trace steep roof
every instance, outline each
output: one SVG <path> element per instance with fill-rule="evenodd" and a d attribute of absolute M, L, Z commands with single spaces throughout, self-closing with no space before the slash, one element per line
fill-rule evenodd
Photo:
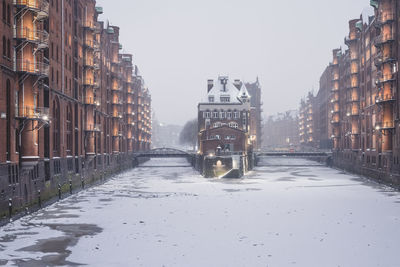
<path fill-rule="evenodd" d="M 221 102 L 221 97 L 229 97 L 230 100 L 229 103 L 237 104 L 241 104 L 240 98 L 243 96 L 251 97 L 244 83 L 243 82 L 239 90 L 238 85 L 231 82 L 228 76 L 219 76 L 217 80 L 213 84 L 210 90 L 207 94 L 207 99 L 204 100 L 203 103 L 209 103 L 210 97 L 214 97 L 214 103 L 227 103 L 225 102 Z"/>

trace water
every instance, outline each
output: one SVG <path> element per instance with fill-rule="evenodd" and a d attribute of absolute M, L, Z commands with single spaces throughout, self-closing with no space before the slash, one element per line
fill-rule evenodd
<path fill-rule="evenodd" d="M 397 254 L 400 243 L 400 194 L 390 188 L 307 161 L 296 159 L 266 160 L 269 166 L 258 168 L 241 180 L 204 179 L 191 169 L 183 159 L 151 160 L 143 166 L 115 177 L 107 183 L 70 197 L 43 210 L 25 217 L 0 229 L 0 265 L 15 266 L 44 266 L 85 264 L 91 266 L 316 266 L 398 266 Z M 156 167 L 167 164 L 168 168 Z"/>

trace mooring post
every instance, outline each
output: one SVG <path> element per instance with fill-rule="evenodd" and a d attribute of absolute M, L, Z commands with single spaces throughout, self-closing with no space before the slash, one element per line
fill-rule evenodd
<path fill-rule="evenodd" d="M 83 190 L 85 185 L 84 183 L 84 179 L 82 177 L 81 182 L 81 186 Z"/>
<path fill-rule="evenodd" d="M 58 192 L 59 200 L 61 200 L 61 186 L 62 185 L 58 184 Z"/>
<path fill-rule="evenodd" d="M 72 181 L 70 178 L 69 182 L 70 194 L 72 195 L 73 192 L 72 187 Z"/>
<path fill-rule="evenodd" d="M 12 217 L 12 200 L 13 199 L 9 198 L 9 219 L 13 218 Z"/>
<path fill-rule="evenodd" d="M 42 208 L 41 197 L 41 191 L 39 188 L 38 193 L 38 204 L 39 208 Z"/>

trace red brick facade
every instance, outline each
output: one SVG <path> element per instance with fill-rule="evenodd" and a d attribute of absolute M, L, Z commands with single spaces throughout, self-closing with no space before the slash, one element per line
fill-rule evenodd
<path fill-rule="evenodd" d="M 129 155 L 135 151 L 150 149 L 151 139 L 151 97 L 134 63 L 132 55 L 120 54 L 119 27 L 107 25 L 98 20 L 98 15 L 103 12 L 102 7 L 96 7 L 96 0 L 39 0 L 35 1 L 5 0 L 0 3 L 0 33 L 1 38 L 0 77 L 1 92 L 0 99 L 0 211 L 10 196 L 19 206 L 30 202 L 39 190 L 45 191 L 69 180 L 84 179 L 92 174 L 101 173 L 129 162 Z"/>

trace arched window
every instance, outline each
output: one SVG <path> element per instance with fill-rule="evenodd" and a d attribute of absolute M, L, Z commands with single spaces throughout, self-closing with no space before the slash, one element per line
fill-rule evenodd
<path fill-rule="evenodd" d="M 67 147 L 67 151 L 68 155 L 72 155 L 72 130 L 73 126 L 72 119 L 72 109 L 70 105 L 67 106 L 66 117 L 66 131 Z"/>
<path fill-rule="evenodd" d="M 6 8 L 6 4 L 5 0 L 3 0 L 2 3 L 2 7 L 3 21 L 6 21 L 7 17 L 6 19 L 6 11 L 7 13 Z"/>
<path fill-rule="evenodd" d="M 11 56 L 11 43 L 9 38 L 7 41 L 7 56 L 10 60 Z"/>
<path fill-rule="evenodd" d="M 7 23 L 10 24 L 11 24 L 11 9 L 9 3 L 7 6 Z"/>
<path fill-rule="evenodd" d="M 53 121 L 53 156 L 59 157 L 60 155 L 60 108 L 58 99 L 57 99 L 53 101 L 53 115 L 52 113 Z"/>
<path fill-rule="evenodd" d="M 3 51 L 3 56 L 6 56 L 7 48 L 6 38 L 4 35 L 2 39 Z"/>

